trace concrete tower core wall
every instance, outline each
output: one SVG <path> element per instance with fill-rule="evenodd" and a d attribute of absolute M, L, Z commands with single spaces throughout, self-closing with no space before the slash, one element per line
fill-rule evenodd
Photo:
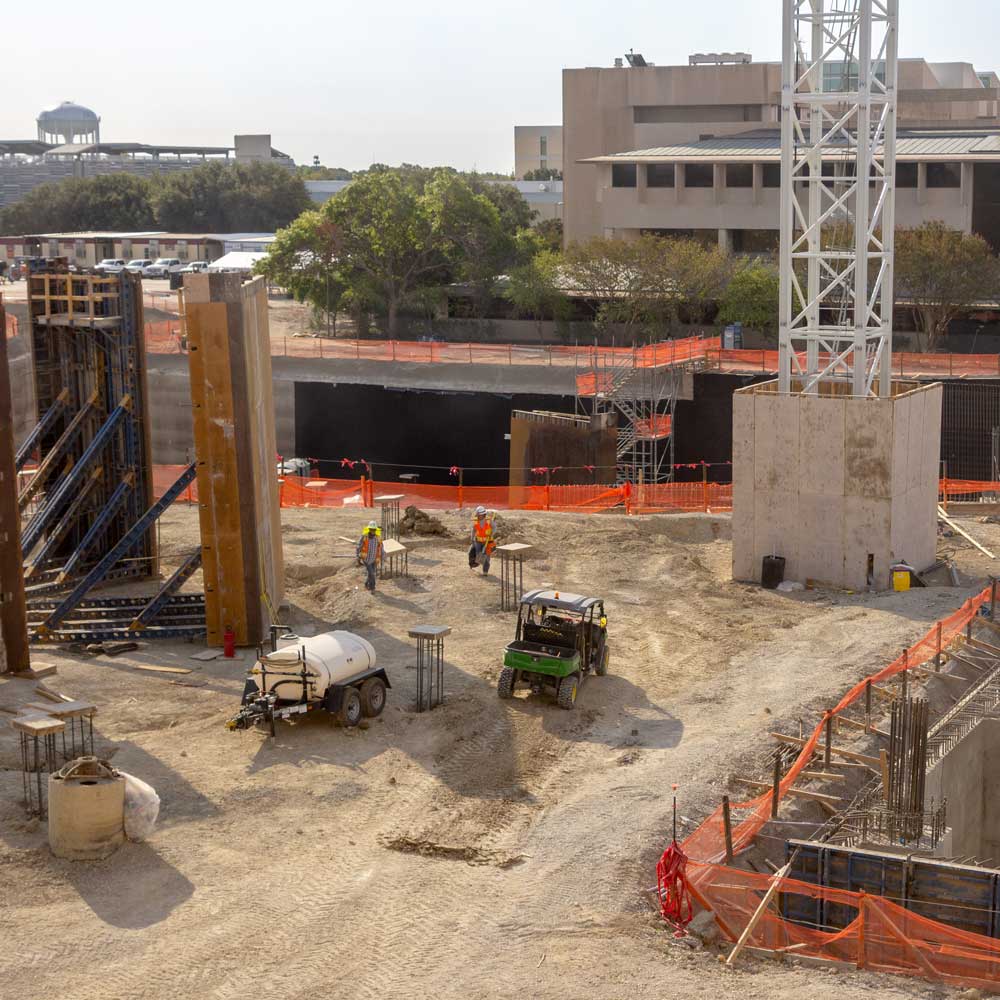
<path fill-rule="evenodd" d="M 850 397 L 848 385 L 822 383 L 818 394 L 778 394 L 776 381 L 738 389 L 733 398 L 733 577 L 738 580 L 760 580 L 762 559 L 769 554 L 785 557 L 785 579 L 803 582 L 807 579 L 856 590 L 867 586 L 871 555 L 874 587 L 885 590 L 890 584 L 890 566 L 901 560 L 920 570 L 935 562 L 942 391 L 941 384 L 893 383 L 890 399 Z"/>

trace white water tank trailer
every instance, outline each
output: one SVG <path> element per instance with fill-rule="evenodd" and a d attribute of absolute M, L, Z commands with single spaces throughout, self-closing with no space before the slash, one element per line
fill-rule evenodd
<path fill-rule="evenodd" d="M 273 737 L 275 719 L 286 719 L 318 709 L 331 713 L 345 726 L 355 726 L 365 717 L 377 717 L 385 707 L 387 689 L 391 686 L 384 670 L 378 667 L 375 649 L 367 640 L 351 632 L 337 630 L 310 637 L 301 637 L 272 627 L 271 651 L 265 652 L 259 648 L 257 659 L 247 676 L 240 712 L 227 723 L 229 729 L 245 729 L 260 724 L 267 724 Z"/>

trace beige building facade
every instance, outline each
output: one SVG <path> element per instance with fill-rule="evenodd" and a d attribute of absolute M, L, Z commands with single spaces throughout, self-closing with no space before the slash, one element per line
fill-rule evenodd
<path fill-rule="evenodd" d="M 780 149 L 779 120 L 780 64 L 739 64 L 568 69 L 563 73 L 564 224 L 567 243 L 597 236 L 632 238 L 645 231 L 692 236 L 750 253 L 777 246 Z M 931 64 L 923 60 L 900 60 L 897 224 L 908 227 L 934 217 L 963 230 L 995 229 L 1000 240 L 1000 187 L 996 180 L 1000 154 L 997 74 L 978 72 L 968 63 Z M 843 72 L 842 65 L 832 64 L 828 73 Z M 842 164 L 829 164 L 830 171 L 849 169 Z"/>
<path fill-rule="evenodd" d="M 514 131 L 515 165 L 515 178 L 522 181 L 527 173 L 541 169 L 550 169 L 561 173 L 563 169 L 563 127 L 558 125 L 548 126 L 515 126 Z"/>

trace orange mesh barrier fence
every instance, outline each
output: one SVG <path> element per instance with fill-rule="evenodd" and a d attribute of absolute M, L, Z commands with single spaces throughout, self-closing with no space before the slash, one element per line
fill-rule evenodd
<path fill-rule="evenodd" d="M 647 419 L 640 419 L 632 422 L 637 438 L 648 440 L 659 439 L 670 436 L 672 429 L 672 416 L 660 414 Z"/>
<path fill-rule="evenodd" d="M 978 481 L 948 478 L 942 478 L 939 487 L 939 497 L 946 501 L 952 498 L 961 498 L 970 500 L 981 499 L 984 494 L 1000 495 L 1000 481 Z"/>
<path fill-rule="evenodd" d="M 876 972 L 913 975 L 955 986 L 996 988 L 1000 970 L 1000 941 L 962 930 L 925 918 L 884 897 L 820 887 L 792 879 L 782 879 L 775 905 L 763 913 L 746 942 L 751 947 L 848 963 Z M 693 892 L 703 906 L 711 907 L 729 936 L 736 938 L 748 924 L 771 882 L 770 875 L 690 862 L 687 869 Z M 780 916 L 781 895 L 800 896 L 838 906 L 850 920 L 842 930 L 821 930 L 784 919 Z"/>
<path fill-rule="evenodd" d="M 796 946 L 794 953 L 849 962 L 877 971 L 905 973 L 962 986 L 995 985 L 1000 974 L 1000 941 L 959 930 L 917 915 L 884 898 L 821 887 L 783 879 L 781 889 L 853 907 L 860 915 L 841 931 L 830 933 L 784 920 L 778 913 L 766 913 L 750 936 L 750 946 L 778 950 Z M 683 842 L 683 849 L 690 859 L 689 874 L 692 889 L 701 905 L 718 913 L 723 930 L 735 940 L 749 922 L 771 880 L 768 876 L 727 868 L 718 863 L 726 857 L 722 806 Z M 853 686 L 818 723 L 792 766 L 779 783 L 779 801 L 785 797 L 819 746 L 827 719 L 864 697 L 867 682 L 877 683 L 927 662 L 965 628 L 991 596 L 988 587 L 932 627 L 925 636 L 881 670 Z M 771 814 L 771 792 L 731 807 L 734 814 L 743 815 L 732 827 L 732 843 L 735 854 L 750 846 Z"/>
<path fill-rule="evenodd" d="M 144 336 L 147 353 L 158 354 L 172 354 L 181 353 L 182 348 L 181 335 L 181 325 L 179 321 L 165 321 L 153 323 L 145 323 Z"/>
<path fill-rule="evenodd" d="M 6 317 L 5 328 L 6 338 L 9 339 L 16 337 L 18 334 L 18 319 L 13 315 L 7 312 Z"/>
<path fill-rule="evenodd" d="M 1000 377 L 1000 354 L 986 354 L 980 355 L 894 352 L 892 359 L 892 374 L 898 378 L 910 378 L 926 375 L 941 377 Z M 722 350 L 709 347 L 705 351 L 706 366 L 720 371 L 778 373 L 778 352 L 767 350 Z M 805 366 L 805 353 L 798 353 L 800 365 Z M 830 356 L 826 354 L 820 356 L 820 363 L 826 363 Z"/>
<path fill-rule="evenodd" d="M 597 484 L 531 484 L 520 486 L 476 486 L 421 484 L 360 480 L 313 478 L 285 475 L 280 478 L 280 499 L 282 507 L 312 507 L 375 506 L 375 496 L 385 494 L 402 495 L 402 506 L 412 504 L 427 509 L 460 509 L 483 505 L 490 509 L 526 510 L 601 513 L 623 506 L 628 513 L 723 511 L 731 510 L 732 486 L 728 483 L 700 482 L 676 482 L 642 486 Z M 153 480 L 155 496 L 161 496 L 183 471 L 184 466 L 154 466 Z M 176 502 L 196 502 L 197 484 L 192 484 Z"/>

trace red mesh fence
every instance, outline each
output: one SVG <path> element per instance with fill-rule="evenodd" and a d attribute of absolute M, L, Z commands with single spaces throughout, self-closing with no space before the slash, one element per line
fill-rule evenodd
<path fill-rule="evenodd" d="M 954 985 L 996 987 L 1000 969 L 1000 941 L 956 929 L 905 910 L 888 899 L 782 879 L 780 892 L 799 894 L 848 906 L 859 914 L 846 928 L 831 933 L 784 920 L 778 911 L 765 912 L 748 939 L 749 946 L 853 963 L 862 968 L 915 975 Z M 719 865 L 726 855 L 722 806 L 685 840 L 682 848 L 691 860 L 689 871 L 692 889 L 702 906 L 715 912 L 724 931 L 735 940 L 751 920 L 772 878 Z M 991 597 L 988 587 L 938 623 L 903 654 L 876 673 L 854 685 L 817 724 L 790 770 L 779 783 L 779 801 L 784 797 L 810 761 L 821 740 L 827 718 L 841 713 L 864 695 L 868 681 L 876 683 L 927 662 L 961 632 Z M 768 792 L 730 808 L 737 819 L 731 830 L 734 853 L 750 846 L 770 816 L 772 794 Z"/>
<path fill-rule="evenodd" d="M 6 323 L 5 328 L 6 338 L 9 339 L 16 337 L 18 334 L 18 321 L 16 317 L 10 313 L 6 313 Z"/>

